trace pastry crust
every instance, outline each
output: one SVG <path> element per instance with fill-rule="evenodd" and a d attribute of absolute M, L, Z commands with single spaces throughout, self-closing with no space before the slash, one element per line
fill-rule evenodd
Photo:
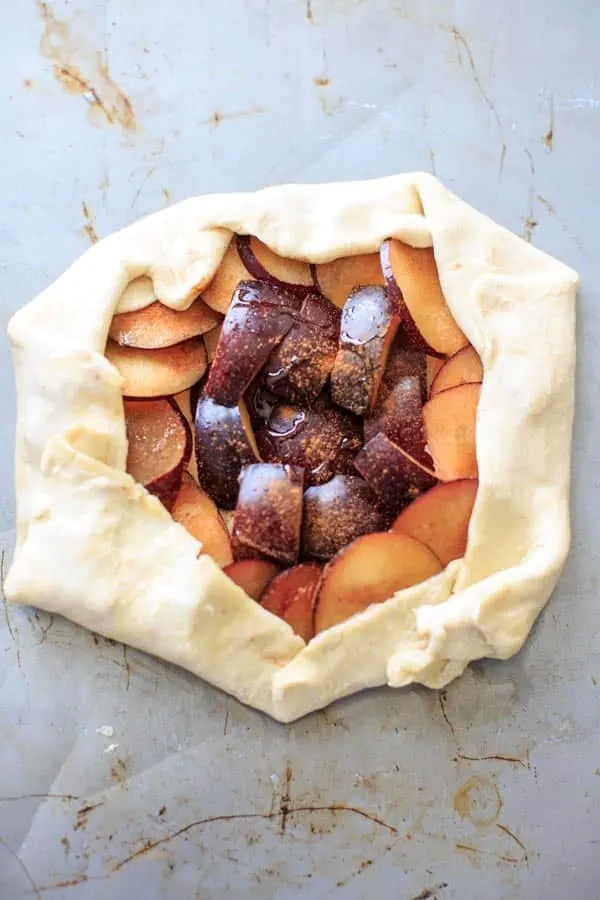
<path fill-rule="evenodd" d="M 290 721 L 360 689 L 383 684 L 398 687 L 414 682 L 440 689 L 479 657 L 509 658 L 520 649 L 535 619 L 549 597 L 566 558 L 570 537 L 568 497 L 574 384 L 576 274 L 466 205 L 430 175 L 416 173 L 363 182 L 269 188 L 252 194 L 215 195 L 191 199 L 145 219 L 93 246 L 57 281 L 15 315 L 8 326 L 15 359 L 18 400 L 16 463 L 18 533 L 16 552 L 5 585 L 7 598 L 61 614 L 88 628 L 178 664 L 281 721 Z M 344 256 L 375 252 L 384 238 L 396 237 L 415 247 L 433 246 L 443 290 L 456 321 L 482 358 L 485 374 L 477 420 L 479 486 L 466 555 L 437 576 L 322 633 L 307 645 L 283 621 L 267 612 L 227 578 L 209 557 L 199 555 L 200 545 L 125 470 L 126 444 L 120 376 L 103 356 L 112 314 L 143 306 L 138 292 L 124 290 L 133 279 L 148 275 L 155 290 L 145 292 L 148 304 L 156 297 L 174 309 L 187 309 L 216 271 L 234 232 L 254 234 L 280 255 L 317 263 Z"/>

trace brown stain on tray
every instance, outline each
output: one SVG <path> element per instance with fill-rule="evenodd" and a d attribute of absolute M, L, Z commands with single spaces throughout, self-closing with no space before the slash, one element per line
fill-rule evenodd
<path fill-rule="evenodd" d="M 461 818 L 468 818 L 476 825 L 484 826 L 493 824 L 498 818 L 503 805 L 502 799 L 494 779 L 486 776 L 473 775 L 463 784 L 456 793 L 454 799 L 454 808 Z"/>
<path fill-rule="evenodd" d="M 91 812 L 104 805 L 104 800 L 94 804 L 87 804 L 81 807 L 76 813 L 76 820 L 73 829 L 75 831 L 86 827 L 88 823 L 88 817 Z"/>
<path fill-rule="evenodd" d="M 81 205 L 82 211 L 84 218 L 84 224 L 80 232 L 89 239 L 92 244 L 97 243 L 99 239 L 96 229 L 93 215 L 90 208 L 84 200 Z"/>
<path fill-rule="evenodd" d="M 68 93 L 82 95 L 88 101 L 91 121 L 95 124 L 101 123 L 119 126 L 128 131 L 135 131 L 137 126 L 135 113 L 132 103 L 124 92 L 111 76 L 103 54 L 95 50 L 90 50 L 74 39 L 67 23 L 58 19 L 49 4 L 43 0 L 36 0 L 44 26 L 39 46 L 40 53 L 52 63 L 55 78 Z"/>

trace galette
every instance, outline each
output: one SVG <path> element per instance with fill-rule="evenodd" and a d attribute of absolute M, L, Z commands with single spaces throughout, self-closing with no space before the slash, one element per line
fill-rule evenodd
<path fill-rule="evenodd" d="M 574 373 L 576 273 L 467 206 L 430 175 L 412 174 L 362 182 L 270 188 L 251 194 L 214 195 L 192 199 L 143 220 L 95 245 L 49 288 L 15 315 L 9 326 L 17 374 L 18 418 L 16 450 L 17 546 L 5 587 L 8 599 L 58 612 L 88 628 L 176 663 L 281 721 L 290 721 L 349 693 L 374 685 L 443 687 L 476 658 L 508 658 L 519 650 L 555 584 L 569 549 L 569 485 Z"/>

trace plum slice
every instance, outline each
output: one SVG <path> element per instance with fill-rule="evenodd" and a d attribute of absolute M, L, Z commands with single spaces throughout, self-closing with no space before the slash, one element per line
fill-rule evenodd
<path fill-rule="evenodd" d="M 240 479 L 240 487 L 234 517 L 232 536 L 234 559 L 263 559 L 285 565 L 293 565 L 299 556 L 303 487 L 303 470 L 299 467 L 265 463 L 247 465 L 243 470 Z"/>
<path fill-rule="evenodd" d="M 222 320 L 219 320 L 219 323 L 213 328 L 205 333 L 204 333 L 203 338 L 205 346 L 209 365 L 213 362 L 216 354 L 216 350 L 220 338 L 222 327 Z"/>
<path fill-rule="evenodd" d="M 376 285 L 354 289 L 344 306 L 341 320 L 340 345 L 331 374 L 331 395 L 334 402 L 357 415 L 363 415 L 373 409 L 391 345 L 401 320 L 396 307 L 385 288 Z"/>
<path fill-rule="evenodd" d="M 307 643 L 312 639 L 314 632 L 314 601 L 322 570 L 318 564 L 301 564 L 288 569 L 275 577 L 271 582 L 260 599 L 260 603 L 265 609 L 287 622 L 298 635 Z"/>
<path fill-rule="evenodd" d="M 266 429 L 258 432 L 257 437 L 261 455 L 265 461 L 286 463 L 301 466 L 305 469 L 306 485 L 325 483 L 336 473 L 354 474 L 353 459 L 362 445 L 362 423 L 359 419 L 335 407 L 324 395 L 317 400 L 311 409 L 281 403 L 274 407 L 268 420 Z"/>
<path fill-rule="evenodd" d="M 236 235 L 236 242 L 237 250 L 241 260 L 253 278 L 267 281 L 291 291 L 299 296 L 303 297 L 314 288 L 311 267 L 309 263 L 294 259 L 281 257 L 256 237 L 247 235 Z"/>
<path fill-rule="evenodd" d="M 126 470 L 151 493 L 157 496 L 167 509 L 171 509 L 181 484 L 184 469 L 189 460 L 192 447 L 191 430 L 183 414 L 171 399 L 162 398 L 154 400 L 124 400 L 124 412 L 128 449 Z"/>
<path fill-rule="evenodd" d="M 354 288 L 370 285 L 385 285 L 379 254 L 374 253 L 340 258 L 327 263 L 317 264 L 315 268 L 315 282 L 324 296 L 341 310 Z"/>
<path fill-rule="evenodd" d="M 202 292 L 202 298 L 206 304 L 214 310 L 222 314 L 226 313 L 231 303 L 235 290 L 240 282 L 247 280 L 252 277 L 239 256 L 235 239 L 232 239 L 214 276 L 209 284 Z"/>
<path fill-rule="evenodd" d="M 231 563 L 224 570 L 230 579 L 240 587 L 253 599 L 258 601 L 270 582 L 281 570 L 279 566 L 261 559 L 247 559 Z"/>
<path fill-rule="evenodd" d="M 373 411 L 364 420 L 364 431 L 365 441 L 369 441 L 379 433 L 383 433 L 421 463 L 427 466 L 432 466 L 432 460 L 426 448 L 426 440 L 422 409 L 426 398 L 427 384 L 426 356 L 401 349 L 395 343 L 384 372 Z"/>
<path fill-rule="evenodd" d="M 478 488 L 478 481 L 474 479 L 463 479 L 438 484 L 415 500 L 402 511 L 391 527 L 391 531 L 407 534 L 429 547 L 445 566 L 454 559 L 462 558 L 466 551 L 469 524 Z"/>
<path fill-rule="evenodd" d="M 142 349 L 131 347 L 124 347 L 109 339 L 107 344 L 105 354 L 109 362 L 116 367 L 124 381 L 122 389 L 124 396 L 134 398 L 152 398 L 177 394 L 189 388 L 203 376 L 207 365 L 205 348 L 201 338 L 192 338 L 179 344 L 159 349 Z"/>
<path fill-rule="evenodd" d="M 328 560 L 346 545 L 364 534 L 384 530 L 389 524 L 390 518 L 379 507 L 375 494 L 362 478 L 357 475 L 337 475 L 324 484 L 310 487 L 304 492 L 304 505 L 302 535 L 302 550 L 304 557 Z"/>
<path fill-rule="evenodd" d="M 187 310 L 175 311 L 157 301 L 141 310 L 119 314 L 113 317 L 108 335 L 120 345 L 145 349 L 157 349 L 174 345 L 193 337 L 197 337 L 215 328 L 221 322 L 221 316 L 205 304 L 201 299 L 197 299 Z"/>
<path fill-rule="evenodd" d="M 483 367 L 480 357 L 472 346 L 468 346 L 459 351 L 445 362 L 434 379 L 431 386 L 431 396 L 453 387 L 468 383 L 481 383 L 483 379 Z"/>
<path fill-rule="evenodd" d="M 372 604 L 384 602 L 400 590 L 413 586 L 443 571 L 440 562 L 431 550 L 413 538 L 403 534 L 378 532 L 361 537 L 340 551 L 325 567 L 316 601 L 315 614 L 315 634 L 319 633 L 346 620 L 352 616 L 365 610 Z"/>
<path fill-rule="evenodd" d="M 398 240 L 388 239 L 382 243 L 380 250 L 382 268 L 390 295 L 396 303 L 402 318 L 402 330 L 410 345 L 427 353 L 452 355 L 469 342 L 454 319 L 443 294 L 432 248 L 414 248 Z"/>
<path fill-rule="evenodd" d="M 288 332 L 297 319 L 301 303 L 299 299 L 288 291 L 267 282 L 245 281 L 238 285 L 225 318 L 206 385 L 207 394 L 222 406 L 232 406 L 237 403 L 266 361 L 273 350 Z"/>
<path fill-rule="evenodd" d="M 423 408 L 423 412 L 428 446 L 433 459 L 435 472 L 441 480 L 448 481 L 466 478 L 478 478 L 478 470 L 476 452 L 476 420 L 481 388 L 480 384 L 466 383 L 448 389 L 434 395 Z"/>
<path fill-rule="evenodd" d="M 424 491 L 428 490 L 438 482 L 433 471 L 420 463 L 398 445 L 393 442 L 383 433 L 379 433 L 366 443 L 353 462 L 355 467 L 375 493 L 381 506 L 392 515 L 397 514 Z"/>
<path fill-rule="evenodd" d="M 301 307 L 298 320 L 271 354 L 263 370 L 265 384 L 272 392 L 291 402 L 311 406 L 322 391 L 333 367 L 337 352 L 341 316 L 339 310 L 323 297 L 313 293 L 306 297 Z"/>
<path fill-rule="evenodd" d="M 198 400 L 195 412 L 195 447 L 199 483 L 215 501 L 219 507 L 227 510 L 235 507 L 238 491 L 238 479 L 243 466 L 258 461 L 260 458 L 249 416 L 243 399 L 235 407 L 226 407 L 218 404 L 211 398 L 202 393 Z"/>
<path fill-rule="evenodd" d="M 202 544 L 202 552 L 209 556 L 221 567 L 226 566 L 232 562 L 231 540 L 224 521 L 211 497 L 201 489 L 190 474 L 184 472 L 180 489 L 173 505 L 171 512 L 173 519 L 180 524 L 195 538 Z"/>

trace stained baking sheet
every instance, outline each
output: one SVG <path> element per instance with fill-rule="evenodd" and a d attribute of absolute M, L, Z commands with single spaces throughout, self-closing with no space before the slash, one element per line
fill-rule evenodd
<path fill-rule="evenodd" d="M 0 898 L 74 898 L 309 898 L 390 896 L 404 900 L 527 900 L 597 896 L 600 823 L 598 426 L 599 336 L 597 211 L 600 207 L 597 150 L 600 140 L 600 74 L 594 37 L 600 33 L 600 7 L 589 0 L 484 3 L 404 0 L 174 0 L 166 4 L 151 0 L 23 0 L 3 5 L 0 263 L 2 324 L 96 239 L 149 212 L 196 193 L 284 182 L 368 177 L 411 169 L 429 169 L 480 209 L 580 270 L 579 357 L 574 463 L 572 554 L 556 593 L 523 652 L 509 663 L 479 663 L 441 694 L 418 689 L 365 692 L 291 726 L 279 726 L 184 672 L 32 609 L 0 609 Z M 1 535 L 6 565 L 14 538 L 12 467 L 14 412 L 12 376 L 5 341 L 0 370 Z"/>

